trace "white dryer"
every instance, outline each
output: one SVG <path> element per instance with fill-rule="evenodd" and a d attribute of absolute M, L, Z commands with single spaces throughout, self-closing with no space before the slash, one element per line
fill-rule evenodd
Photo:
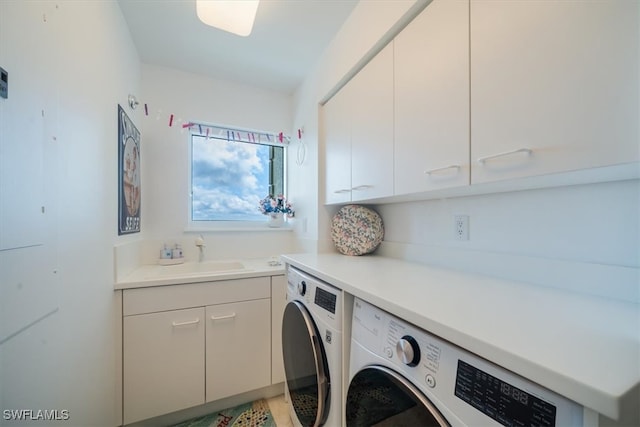
<path fill-rule="evenodd" d="M 583 409 L 580 405 L 435 336 L 357 298 L 354 303 L 349 378 L 350 382 L 346 399 L 346 426 L 522 426 L 579 426 L 583 424 Z"/>
<path fill-rule="evenodd" d="M 342 291 L 289 265 L 287 271 L 287 304 L 283 315 L 282 342 L 286 381 L 286 391 L 290 407 L 292 422 L 297 426 L 322 426 L 337 427 L 341 425 L 342 415 L 342 394 L 341 389 L 342 367 Z"/>

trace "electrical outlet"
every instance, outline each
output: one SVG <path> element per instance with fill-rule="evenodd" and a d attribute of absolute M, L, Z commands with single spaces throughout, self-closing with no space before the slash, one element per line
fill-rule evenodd
<path fill-rule="evenodd" d="M 465 241 L 469 240 L 469 215 L 454 215 L 454 239 L 460 241 Z"/>

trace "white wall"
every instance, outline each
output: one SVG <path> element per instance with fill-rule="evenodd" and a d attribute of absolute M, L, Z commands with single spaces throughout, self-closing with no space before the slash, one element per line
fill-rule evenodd
<path fill-rule="evenodd" d="M 140 99 L 141 104 L 147 104 L 149 115 L 142 119 L 142 176 L 143 182 L 142 209 L 147 239 L 145 243 L 146 262 L 153 262 L 163 242 L 170 244 L 174 242 L 182 243 L 186 257 L 194 259 L 197 255 L 194 242 L 198 234 L 185 232 L 189 214 L 189 132 L 182 129 L 181 123 L 192 121 L 269 132 L 289 131 L 291 127 L 291 97 L 287 95 L 153 65 L 142 65 L 142 89 Z M 265 224 L 264 231 L 229 231 L 203 232 L 206 242 L 205 257 L 209 259 L 264 257 L 292 251 L 294 239 L 292 232 L 269 231 Z M 169 127 L 170 114 L 174 115 L 174 125 Z"/>
<path fill-rule="evenodd" d="M 555 287 L 628 301 L 640 302 L 640 180 L 631 180 L 579 185 L 414 202 L 381 205 L 373 207 L 382 215 L 385 226 L 385 238 L 377 252 L 382 255 L 535 284 Z M 453 238 L 453 215 L 469 215 L 469 241 L 458 241 Z"/>
<path fill-rule="evenodd" d="M 381 205 L 376 208 L 383 218 L 386 230 L 385 241 L 444 248 L 456 248 L 471 251 L 487 251 L 514 255 L 640 268 L 640 249 L 638 244 L 640 233 L 638 209 L 640 202 L 640 184 L 638 180 L 624 181 L 562 187 L 407 203 Z M 470 220 L 470 239 L 466 241 L 455 241 L 453 234 L 453 216 L 458 214 L 468 215 Z"/>
<path fill-rule="evenodd" d="M 128 93 L 138 93 L 140 75 L 139 60 L 117 2 L 37 1 L 5 1 L 0 2 L 0 65 L 9 71 L 9 99 L 1 99 L 3 117 L 42 117 L 41 111 L 46 110 L 42 129 L 44 180 L 47 226 L 44 247 L 53 260 L 55 271 L 42 286 L 55 289 L 53 305 L 58 311 L 0 344 L 0 409 L 67 409 L 71 418 L 67 425 L 112 426 L 121 422 L 116 413 L 121 404 L 118 397 L 119 334 L 117 330 L 118 296 L 113 290 L 113 244 L 140 237 L 117 237 L 117 104 L 126 105 Z M 8 130 L 12 123 L 3 123 L 0 132 L 4 149 L 18 143 Z M 21 257 L 27 268 L 38 268 L 38 259 L 27 249 Z M 134 123 L 140 124 L 140 112 L 126 109 Z M 25 163 L 35 160 L 18 156 L 12 161 Z M 20 152 L 9 150 L 1 154 L 11 156 Z M 2 278 L 1 286 L 15 286 Z M 30 310 L 30 304 L 23 304 L 22 310 Z M 2 200 L 2 204 L 10 204 L 16 200 Z M 34 306 L 43 294 L 32 299 Z M 21 185 L 17 176 L 12 185 Z"/>

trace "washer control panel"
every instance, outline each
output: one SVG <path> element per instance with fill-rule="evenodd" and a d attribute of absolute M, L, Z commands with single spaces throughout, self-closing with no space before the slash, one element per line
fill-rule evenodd
<path fill-rule="evenodd" d="M 551 426 L 555 425 L 557 408 L 551 403 L 547 402 L 524 390 L 489 374 L 462 360 L 458 360 L 458 366 L 456 378 L 455 395 L 473 407 L 504 425 L 532 425 Z"/>
<path fill-rule="evenodd" d="M 313 312 L 330 325 L 338 330 L 341 329 L 342 309 L 341 303 L 342 299 L 341 291 L 307 273 L 290 266 L 287 268 L 287 299 L 303 301 L 308 310 Z"/>

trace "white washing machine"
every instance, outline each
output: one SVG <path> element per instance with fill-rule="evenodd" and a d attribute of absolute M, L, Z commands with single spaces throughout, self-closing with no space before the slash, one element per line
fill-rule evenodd
<path fill-rule="evenodd" d="M 361 426 L 580 426 L 583 422 L 583 409 L 580 405 L 487 361 L 356 298 L 354 302 L 348 393 L 346 399 L 346 427 Z"/>
<path fill-rule="evenodd" d="M 287 303 L 283 317 L 282 336 L 283 355 L 286 380 L 286 391 L 290 407 L 292 422 L 297 426 L 322 426 L 337 427 L 341 425 L 342 413 L 342 394 L 341 390 L 342 364 L 342 296 L 339 290 L 289 265 L 287 272 Z"/>

